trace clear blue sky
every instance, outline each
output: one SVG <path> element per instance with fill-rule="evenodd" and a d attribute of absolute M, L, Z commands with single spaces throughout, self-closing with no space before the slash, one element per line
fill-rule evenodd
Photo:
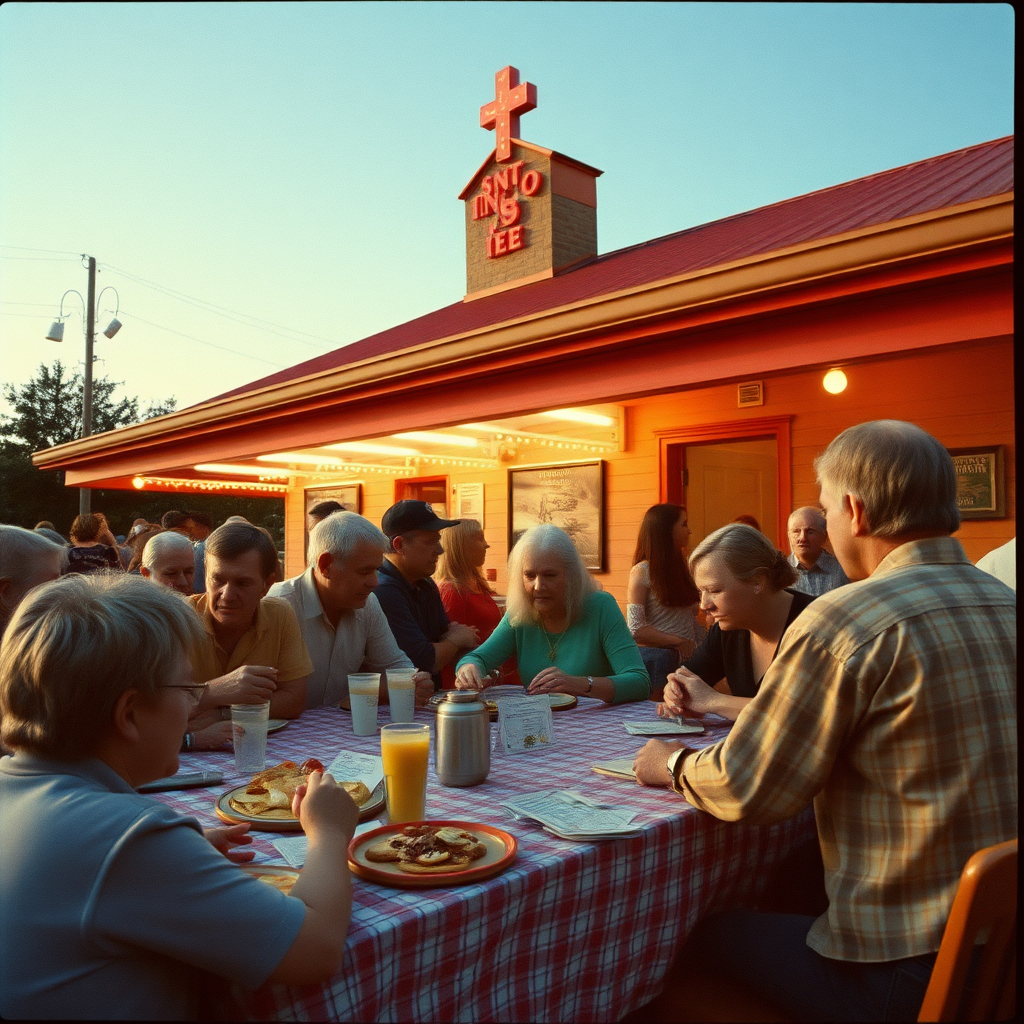
<path fill-rule="evenodd" d="M 465 291 L 463 212 L 457 194 L 493 146 L 493 134 L 478 127 L 478 108 L 493 97 L 494 72 L 511 63 L 538 89 L 538 109 L 522 117 L 521 137 L 599 167 L 598 247 L 604 252 L 809 191 L 1012 132 L 1014 11 L 1004 4 L 442 3 L 96 4 L 7 3 L 0 7 L 0 381 L 24 383 L 40 363 L 84 358 L 80 320 L 72 314 L 62 347 L 43 339 L 64 290 L 87 287 L 79 252 L 97 256 L 100 286 L 116 286 L 124 328 L 112 342 L 99 337 L 97 368 L 146 401 L 175 396 L 183 407 L 460 299 Z M 203 308 L 204 302 L 232 311 L 227 319 Z"/>

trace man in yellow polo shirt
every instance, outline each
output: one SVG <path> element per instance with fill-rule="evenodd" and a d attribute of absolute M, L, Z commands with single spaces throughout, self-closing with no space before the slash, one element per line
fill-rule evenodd
<path fill-rule="evenodd" d="M 270 701 L 271 718 L 298 718 L 305 706 L 306 678 L 313 669 L 292 607 L 282 600 L 265 596 L 275 577 L 278 553 L 268 535 L 248 522 L 227 522 L 212 533 L 206 541 L 206 592 L 188 598 L 201 618 L 206 634 L 205 641 L 190 654 L 196 682 L 209 682 L 205 693 L 190 722 L 190 728 L 200 728 L 226 714 L 228 705 Z"/>

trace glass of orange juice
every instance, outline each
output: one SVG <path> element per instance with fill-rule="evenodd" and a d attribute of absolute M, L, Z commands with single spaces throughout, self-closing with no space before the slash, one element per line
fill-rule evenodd
<path fill-rule="evenodd" d="M 430 745 L 430 727 L 426 724 L 388 724 L 381 727 L 381 750 L 386 789 L 389 820 L 392 824 L 425 820 L 425 794 Z"/>

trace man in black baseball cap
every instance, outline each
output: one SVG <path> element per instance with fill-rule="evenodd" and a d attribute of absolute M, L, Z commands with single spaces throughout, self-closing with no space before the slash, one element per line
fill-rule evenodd
<path fill-rule="evenodd" d="M 439 518 L 429 503 L 418 500 L 402 500 L 385 512 L 380 525 L 392 544 L 379 573 L 379 581 L 375 594 L 398 644 L 417 668 L 432 673 L 436 690 L 441 686 L 440 670 L 467 650 L 477 646 L 479 638 L 475 627 L 449 622 L 437 586 L 431 578 L 442 550 L 440 530 L 456 525 L 459 521 Z"/>

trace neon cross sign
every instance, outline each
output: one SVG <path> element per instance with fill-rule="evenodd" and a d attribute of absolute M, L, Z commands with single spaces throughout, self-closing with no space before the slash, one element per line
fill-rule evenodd
<path fill-rule="evenodd" d="M 500 162 L 506 162 L 511 159 L 511 138 L 519 136 L 519 116 L 536 108 L 537 102 L 536 86 L 530 83 L 519 83 L 519 71 L 511 66 L 507 66 L 495 74 L 495 85 L 496 99 L 480 108 L 480 123 L 483 128 L 496 130 L 496 159 Z"/>

